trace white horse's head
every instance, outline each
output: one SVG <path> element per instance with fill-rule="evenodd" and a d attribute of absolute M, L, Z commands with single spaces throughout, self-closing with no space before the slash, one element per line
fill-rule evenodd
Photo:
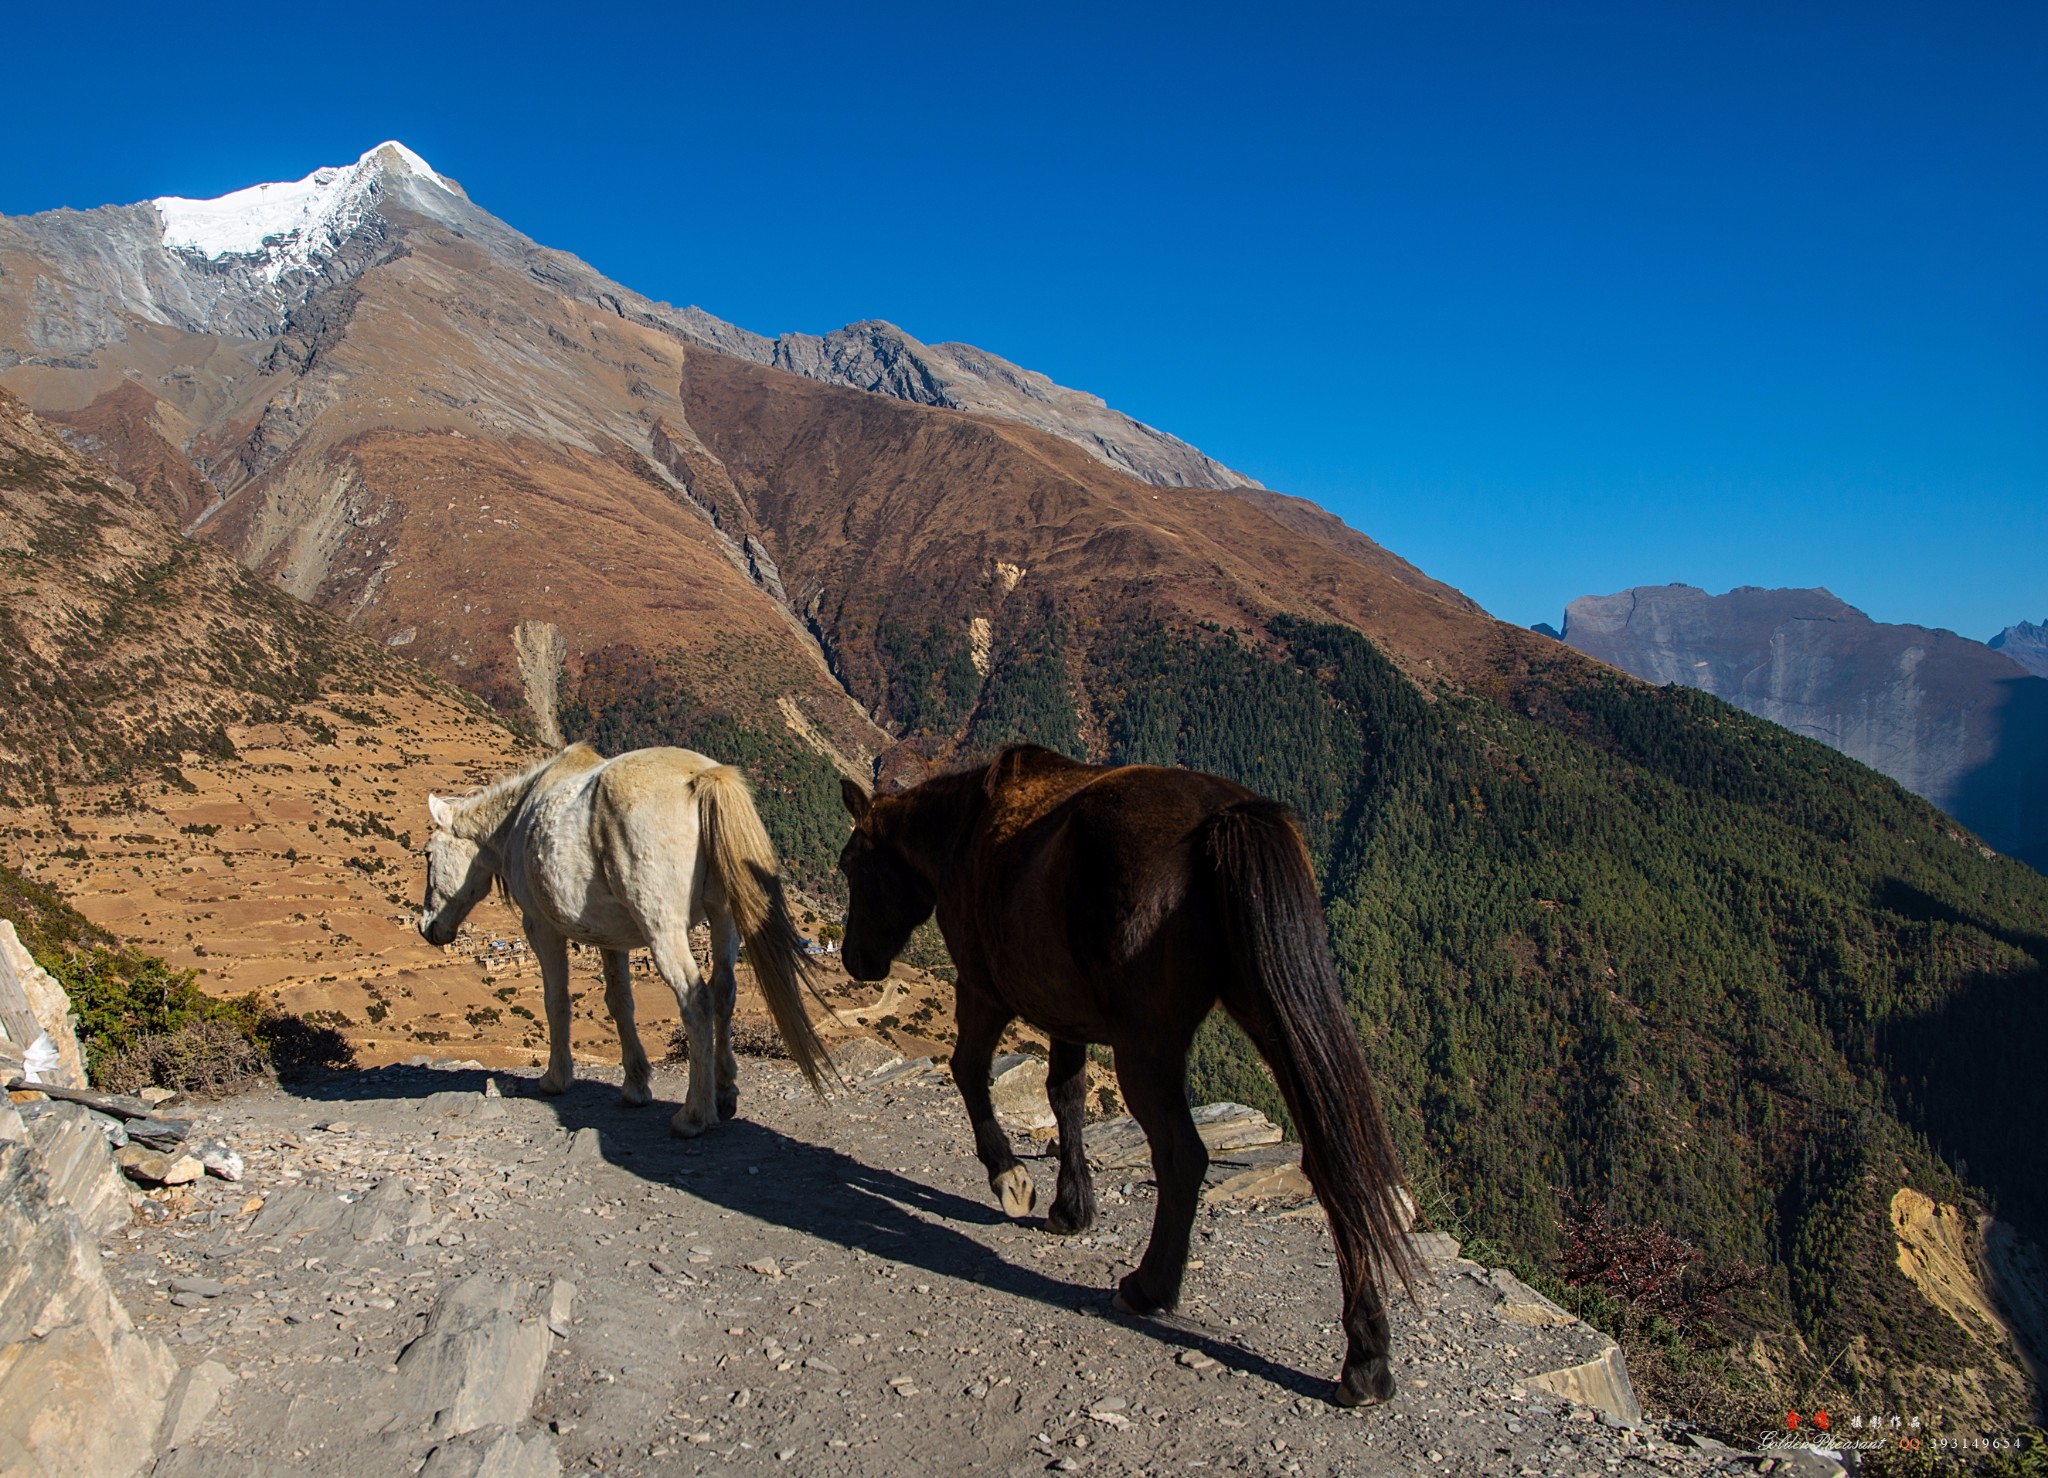
<path fill-rule="evenodd" d="M 488 891 L 498 871 L 497 858 L 490 848 L 460 834 L 458 813 L 448 800 L 429 794 L 428 805 L 433 825 L 426 847 L 427 873 L 424 906 L 417 922 L 420 933 L 432 945 L 445 946 L 452 942 L 463 920 Z"/>

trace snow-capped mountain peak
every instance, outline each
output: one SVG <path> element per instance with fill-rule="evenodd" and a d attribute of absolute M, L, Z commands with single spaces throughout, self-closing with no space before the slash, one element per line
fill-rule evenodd
<path fill-rule="evenodd" d="M 300 181 L 259 184 L 212 199 L 161 197 L 151 201 L 163 220 L 164 247 L 217 261 L 230 257 L 262 257 L 262 274 L 272 282 L 334 250 L 369 212 L 386 173 L 409 175 L 459 195 L 459 188 L 435 171 L 424 158 L 398 141 L 387 141 L 366 152 L 352 165 L 320 168 Z"/>

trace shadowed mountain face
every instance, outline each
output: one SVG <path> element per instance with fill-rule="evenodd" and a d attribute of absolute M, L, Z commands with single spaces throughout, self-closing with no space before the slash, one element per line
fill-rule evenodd
<path fill-rule="evenodd" d="M 1694 587 L 1674 585 L 1579 598 L 1567 607 L 1563 641 L 1647 681 L 1699 688 L 1867 763 L 1956 817 L 1998 849 L 2048 868 L 2048 684 L 2001 653 L 1947 631 L 1875 622 L 1824 590 L 1774 590 L 1745 586 L 1718 598 Z"/>

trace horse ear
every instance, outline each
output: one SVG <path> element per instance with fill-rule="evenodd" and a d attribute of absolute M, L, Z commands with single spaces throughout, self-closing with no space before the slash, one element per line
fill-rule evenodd
<path fill-rule="evenodd" d="M 871 807 L 871 796 L 851 778 L 842 776 L 841 785 L 842 801 L 847 811 L 857 825 L 864 819 Z"/>
<path fill-rule="evenodd" d="M 442 828 L 453 828 L 453 816 L 452 809 L 447 801 L 437 795 L 430 793 L 428 797 L 428 807 L 431 818 L 435 825 Z"/>

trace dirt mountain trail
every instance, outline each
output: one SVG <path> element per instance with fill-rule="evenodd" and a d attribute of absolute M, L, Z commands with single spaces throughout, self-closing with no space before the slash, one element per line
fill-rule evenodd
<path fill-rule="evenodd" d="M 1598 1415 L 1525 1381 L 1598 1358 L 1606 1339 L 1436 1239 L 1417 1303 L 1394 1303 L 1399 1396 L 1390 1407 L 1345 1412 L 1325 1399 L 1340 1354 L 1332 1252 L 1319 1212 L 1211 1203 L 1200 1216 L 1184 1312 L 1165 1321 L 1113 1315 L 1108 1295 L 1149 1231 L 1153 1192 L 1140 1170 L 1105 1173 L 1098 1229 L 1069 1240 L 1002 1218 L 987 1193 L 956 1092 L 940 1072 L 898 1068 L 829 1101 L 812 1098 L 786 1063 L 743 1060 L 741 1117 L 689 1142 L 665 1133 L 682 1080 L 658 1070 L 656 1107 L 623 1109 L 612 1074 L 586 1067 L 565 1097 L 535 1098 L 530 1079 L 467 1065 L 395 1066 L 196 1107 L 197 1130 L 235 1143 L 248 1163 L 239 1185 L 208 1179 L 155 1200 L 106 1252 L 114 1284 L 143 1328 L 168 1340 L 210 1399 L 190 1406 L 155 1474 L 544 1474 L 562 1470 L 656 1475 L 760 1471 L 846 1475 L 1079 1472 L 1595 1474 L 1711 1472 L 1735 1458 L 1679 1445 L 1677 1431 Z M 1053 1162 L 1027 1162 L 1048 1197 Z"/>

